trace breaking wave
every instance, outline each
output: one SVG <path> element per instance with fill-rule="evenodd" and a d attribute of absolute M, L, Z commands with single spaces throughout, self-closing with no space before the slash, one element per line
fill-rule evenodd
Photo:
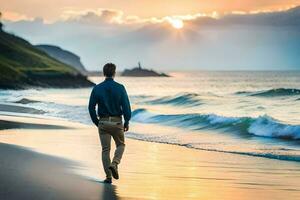
<path fill-rule="evenodd" d="M 282 123 L 275 119 L 266 115 L 255 118 L 249 117 L 229 117 L 221 116 L 214 114 L 181 114 L 169 115 L 155 114 L 150 112 L 145 109 L 138 109 L 133 112 L 133 121 L 144 123 L 161 123 L 172 126 L 183 127 L 195 130 L 204 129 L 226 129 L 227 131 L 236 132 L 243 134 L 247 134 L 256 136 L 287 139 L 294 140 L 300 140 L 300 125 L 294 125 L 286 124 Z"/>

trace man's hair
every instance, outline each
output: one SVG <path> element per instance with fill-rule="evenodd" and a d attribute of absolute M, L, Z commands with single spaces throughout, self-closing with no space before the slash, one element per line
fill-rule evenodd
<path fill-rule="evenodd" d="M 115 75 L 116 69 L 116 65 L 112 63 L 108 63 L 104 65 L 103 69 L 103 73 L 105 77 L 113 77 Z"/>

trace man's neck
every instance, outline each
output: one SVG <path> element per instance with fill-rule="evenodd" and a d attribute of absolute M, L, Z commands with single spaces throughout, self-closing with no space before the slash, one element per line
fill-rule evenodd
<path fill-rule="evenodd" d="M 106 77 L 105 79 L 106 81 L 110 81 L 113 80 L 113 77 Z"/>

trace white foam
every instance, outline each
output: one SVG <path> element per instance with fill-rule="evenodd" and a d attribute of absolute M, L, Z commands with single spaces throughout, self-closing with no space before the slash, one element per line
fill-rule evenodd
<path fill-rule="evenodd" d="M 263 116 L 258 118 L 252 123 L 248 129 L 248 132 L 255 135 L 259 136 L 270 137 L 284 137 L 296 139 L 300 139 L 300 126 L 291 125 L 281 124 L 277 122 L 273 119 L 267 116 Z"/>
<path fill-rule="evenodd" d="M 207 119 L 208 119 L 210 124 L 229 124 L 239 121 L 240 118 L 236 117 L 228 117 L 220 116 L 213 114 L 209 114 L 211 115 L 208 115 Z"/>

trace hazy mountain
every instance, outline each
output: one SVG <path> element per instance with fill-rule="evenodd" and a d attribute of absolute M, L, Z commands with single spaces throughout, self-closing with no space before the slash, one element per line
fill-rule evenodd
<path fill-rule="evenodd" d="M 44 52 L 38 49 L 25 40 L 2 30 L 0 30 L 0 88 L 5 88 L 14 89 L 25 88 L 33 86 L 46 87 L 85 87 L 94 85 L 90 81 L 77 70 L 72 67 L 61 62 L 49 56 Z"/>
<path fill-rule="evenodd" d="M 35 45 L 37 48 L 45 52 L 52 57 L 68 65 L 72 66 L 78 70 L 84 73 L 86 72 L 85 68 L 81 62 L 80 57 L 77 55 L 69 51 L 63 49 L 57 46 L 50 45 L 46 45 L 40 44 L 42 45 Z"/>

